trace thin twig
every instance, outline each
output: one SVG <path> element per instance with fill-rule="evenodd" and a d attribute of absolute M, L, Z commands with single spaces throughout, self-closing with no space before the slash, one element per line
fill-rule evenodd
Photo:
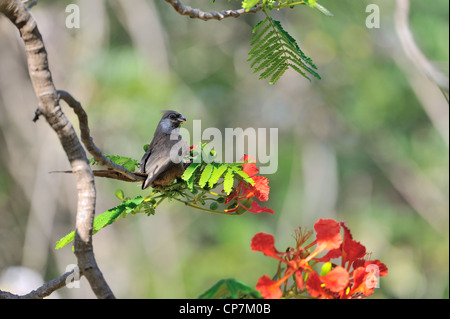
<path fill-rule="evenodd" d="M 34 0 L 28 4 L 27 8 L 30 9 L 37 4 L 38 0 Z M 24 2 L 28 2 L 28 0 L 27 0 Z"/>
<path fill-rule="evenodd" d="M 187 202 L 182 200 L 175 197 L 173 197 L 173 199 L 179 202 L 183 203 L 187 206 L 203 211 L 210 213 L 217 214 L 227 215 L 230 216 L 234 216 L 235 214 L 228 213 L 220 211 L 216 211 L 204 208 L 198 205 Z"/>
<path fill-rule="evenodd" d="M 179 0 L 164 0 L 168 3 L 181 15 L 186 15 L 194 19 L 200 19 L 205 21 L 212 20 L 221 20 L 225 18 L 233 17 L 235 18 L 239 17 L 244 14 L 253 13 L 260 11 L 262 7 L 258 5 L 254 7 L 247 11 L 243 8 L 235 10 L 229 10 L 217 11 L 205 12 L 199 9 L 195 9 L 189 6 L 185 5 Z"/>
<path fill-rule="evenodd" d="M 68 278 L 70 276 L 74 273 L 74 270 L 67 272 L 59 277 L 48 282 L 44 284 L 40 287 L 24 295 L 18 295 L 7 292 L 0 290 L 0 299 L 40 299 L 44 298 L 48 296 L 55 291 L 65 286 Z"/>

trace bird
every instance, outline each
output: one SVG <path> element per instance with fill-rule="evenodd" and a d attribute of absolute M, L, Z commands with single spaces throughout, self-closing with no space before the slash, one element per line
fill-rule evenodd
<path fill-rule="evenodd" d="M 144 173 L 148 175 L 142 185 L 143 190 L 150 186 L 153 188 L 164 187 L 171 183 L 176 179 L 182 176 L 184 172 L 183 158 L 187 150 L 187 144 L 182 138 L 179 128 L 180 124 L 186 122 L 186 118 L 176 111 L 168 110 L 163 112 L 162 117 L 154 133 L 153 138 L 141 160 L 140 167 L 140 173 Z"/>

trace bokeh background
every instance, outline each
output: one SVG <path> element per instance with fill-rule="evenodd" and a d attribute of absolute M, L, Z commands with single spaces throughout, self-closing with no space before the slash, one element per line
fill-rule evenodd
<path fill-rule="evenodd" d="M 116 296 L 122 298 L 195 298 L 220 279 L 233 277 L 254 286 L 261 275 L 275 273 L 278 262 L 250 250 L 250 240 L 256 232 L 267 232 L 276 236 L 276 246 L 280 251 L 295 243 L 291 234 L 300 226 L 310 229 L 319 218 L 331 218 L 346 222 L 356 239 L 364 243 L 374 259 L 379 259 L 389 267 L 389 276 L 382 279 L 372 298 L 448 298 L 449 292 L 449 176 L 449 135 L 448 102 L 440 90 L 419 71 L 406 55 L 396 30 L 395 1 L 321 1 L 335 16 L 329 17 L 305 6 L 273 13 L 317 66 L 322 79 L 310 82 L 290 70 L 273 86 L 253 74 L 246 60 L 253 26 L 263 17 L 262 13 L 217 21 L 194 20 L 178 14 L 164 1 L 138 0 L 96 0 L 60 1 L 40 0 L 32 10 L 47 48 L 51 71 L 57 88 L 70 91 L 83 105 L 88 114 L 92 137 L 104 153 L 141 158 L 144 144 L 149 143 L 162 109 L 177 109 L 188 119 L 187 128 L 192 130 L 192 119 L 202 120 L 202 127 L 279 128 L 279 171 L 269 176 L 271 189 L 268 206 L 276 211 L 273 215 L 248 213 L 237 217 L 209 214 L 184 207 L 175 202 L 161 204 L 154 216 L 128 216 L 94 235 L 94 251 L 99 265 Z M 55 134 L 43 119 L 33 123 L 36 100 L 29 79 L 23 47 L 17 31 L 4 16 L 0 16 L 0 289 L 23 294 L 60 275 L 77 262 L 69 246 L 55 252 L 55 242 L 73 229 L 76 209 L 76 190 L 73 176 L 48 172 L 69 169 L 69 164 Z M 448 76 L 449 46 L 449 2 L 411 0 L 410 28 L 419 47 L 436 68 Z M 129 197 L 143 194 L 138 184 L 97 179 L 97 214 L 119 204 L 113 192 L 120 187 Z M 51 297 L 74 298 L 94 298 L 84 277 L 79 288 L 57 290 Z M 186 1 L 186 4 L 208 11 L 240 7 L 237 1 Z M 81 24 L 79 29 L 66 29 L 66 5 L 76 3 L 80 8 Z M 373 3 L 380 7 L 380 28 L 366 28 L 366 6 Z M 62 106 L 76 128 L 78 123 L 71 110 Z"/>

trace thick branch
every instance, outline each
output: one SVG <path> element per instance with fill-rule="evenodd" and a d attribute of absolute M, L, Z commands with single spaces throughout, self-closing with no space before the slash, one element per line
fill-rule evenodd
<path fill-rule="evenodd" d="M 62 111 L 59 102 L 58 94 L 55 88 L 48 65 L 47 54 L 42 38 L 35 21 L 22 1 L 18 0 L 0 0 L 0 11 L 17 27 L 24 42 L 30 77 L 38 102 L 38 110 L 46 119 L 49 124 L 57 134 L 71 165 L 77 181 L 78 201 L 76 223 L 75 252 L 80 270 L 86 277 L 97 297 L 102 298 L 109 298 L 114 297 L 95 261 L 92 244 L 92 226 L 95 212 L 96 192 L 93 174 L 84 150 L 72 125 Z"/>
<path fill-rule="evenodd" d="M 205 21 L 212 20 L 221 20 L 225 18 L 234 17 L 236 18 L 244 14 L 251 13 L 255 13 L 263 9 L 259 5 L 247 11 L 243 8 L 235 10 L 228 10 L 218 11 L 204 12 L 199 9 L 195 9 L 189 6 L 185 5 L 178 0 L 164 0 L 168 3 L 181 15 L 186 15 L 194 19 L 200 19 Z"/>

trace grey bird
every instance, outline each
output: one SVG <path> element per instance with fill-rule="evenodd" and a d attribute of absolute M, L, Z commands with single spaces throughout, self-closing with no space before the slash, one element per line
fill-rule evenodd
<path fill-rule="evenodd" d="M 187 150 L 187 145 L 180 133 L 179 127 L 182 122 L 186 122 L 186 117 L 175 111 L 169 110 L 164 112 L 162 117 L 156 129 L 152 140 L 146 152 L 141 160 L 140 168 L 140 172 L 148 175 L 142 186 L 142 190 L 150 186 L 154 187 L 165 187 L 183 174 L 184 170 L 183 162 L 183 158 Z"/>

